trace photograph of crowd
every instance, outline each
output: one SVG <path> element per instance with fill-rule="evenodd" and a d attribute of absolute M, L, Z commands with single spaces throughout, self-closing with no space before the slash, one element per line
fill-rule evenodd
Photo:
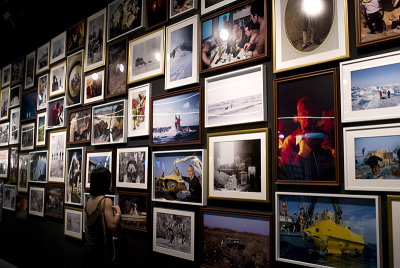
<path fill-rule="evenodd" d="M 144 9 L 143 0 L 117 0 L 108 5 L 108 23 L 107 40 L 110 41 L 135 30 L 143 26 L 143 11 Z"/>

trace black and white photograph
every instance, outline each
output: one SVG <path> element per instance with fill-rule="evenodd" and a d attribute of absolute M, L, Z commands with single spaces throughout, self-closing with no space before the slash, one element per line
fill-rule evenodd
<path fill-rule="evenodd" d="M 107 36 L 107 41 L 113 40 L 121 36 L 143 27 L 144 11 L 144 6 L 143 4 L 144 0 L 117 0 L 108 5 L 108 12 L 107 23 L 108 27 Z"/>
<path fill-rule="evenodd" d="M 29 190 L 29 214 L 38 216 L 43 217 L 44 217 L 44 198 L 45 188 L 43 187 L 30 187 Z"/>
<path fill-rule="evenodd" d="M 16 209 L 16 200 L 17 192 L 16 185 L 6 184 L 4 184 L 3 187 L 3 209 L 15 211 Z"/>
<path fill-rule="evenodd" d="M 21 127 L 21 151 L 29 150 L 33 150 L 34 149 L 35 133 L 35 123 L 30 123 L 28 124 L 22 124 Z"/>
<path fill-rule="evenodd" d="M 212 11 L 220 8 L 236 1 L 238 0 L 200 0 L 201 6 L 201 15 L 203 15 Z"/>
<path fill-rule="evenodd" d="M 84 71 L 86 72 L 93 69 L 101 66 L 105 64 L 105 41 L 106 27 L 106 8 L 87 18 L 86 43 L 85 58 L 85 62 Z"/>
<path fill-rule="evenodd" d="M 171 0 L 169 9 L 170 11 L 170 19 L 171 19 L 177 16 L 184 14 L 193 10 L 193 9 L 197 9 L 198 3 L 198 1 L 196 0 Z"/>
<path fill-rule="evenodd" d="M 10 127 L 9 144 L 17 144 L 19 143 L 20 123 L 20 107 L 18 107 L 10 110 Z"/>
<path fill-rule="evenodd" d="M 29 155 L 29 162 L 28 169 L 29 181 L 32 182 L 37 182 L 46 183 L 47 181 L 47 165 L 48 151 L 46 150 L 44 151 L 38 151 L 30 152 Z"/>
<path fill-rule="evenodd" d="M 52 64 L 64 58 L 66 54 L 66 32 L 63 32 L 63 33 L 59 35 L 51 40 L 51 47 L 50 60 L 50 64 Z"/>
<path fill-rule="evenodd" d="M 8 65 L 2 68 L 1 77 L 1 86 L 4 87 L 10 84 L 11 80 L 11 64 Z"/>
<path fill-rule="evenodd" d="M 164 38 L 165 27 L 130 41 L 129 44 L 129 51 L 128 74 L 128 83 L 137 82 L 149 78 L 164 74 Z"/>
<path fill-rule="evenodd" d="M 9 152 L 8 148 L 6 149 L 4 149 L 0 150 L 0 178 L 7 178 L 8 176 L 8 168 Z"/>
<path fill-rule="evenodd" d="M 37 51 L 33 51 L 26 56 L 25 65 L 25 74 L 24 89 L 27 89 L 34 86 L 35 70 L 36 52 Z"/>
<path fill-rule="evenodd" d="M 0 146 L 8 146 L 9 142 L 9 131 L 10 133 L 9 126 L 9 122 L 5 123 L 0 124 Z"/>
<path fill-rule="evenodd" d="M 49 137 L 49 177 L 48 182 L 59 182 L 64 183 L 65 160 L 66 140 L 66 130 L 62 130 L 58 131 L 54 131 L 50 132 Z"/>
<path fill-rule="evenodd" d="M 177 257 L 193 261 L 194 260 L 195 220 L 195 213 L 191 211 L 176 210 L 153 207 L 153 251 Z"/>
<path fill-rule="evenodd" d="M 49 77 L 47 73 L 46 74 L 38 78 L 37 101 L 37 110 L 41 110 L 46 108 L 47 107 L 48 95 L 49 81 Z"/>
<path fill-rule="evenodd" d="M 107 48 L 107 78 L 106 97 L 109 98 L 114 97 L 120 95 L 126 94 L 127 68 L 127 39 L 123 39 L 109 44 Z"/>
<path fill-rule="evenodd" d="M 147 181 L 148 155 L 148 147 L 139 147 L 137 148 L 131 148 L 117 149 L 117 177 L 116 185 L 117 187 L 132 188 L 143 189 L 147 189 Z"/>
<path fill-rule="evenodd" d="M 11 72 L 11 85 L 16 85 L 14 84 L 22 83 L 24 78 L 25 56 L 21 58 L 12 63 Z"/>
<path fill-rule="evenodd" d="M 66 159 L 66 168 L 65 191 L 65 203 L 77 205 L 82 205 L 83 189 L 83 185 L 84 167 L 85 167 L 83 159 L 84 159 L 84 147 L 78 147 L 76 148 L 68 148 L 66 154 L 67 152 Z"/>
<path fill-rule="evenodd" d="M 83 218 L 83 214 L 82 209 L 80 209 L 69 207 L 65 207 L 64 214 L 64 235 L 81 240 L 82 240 L 82 231 L 83 223 L 82 225 Z"/>
<path fill-rule="evenodd" d="M 9 108 L 13 108 L 19 106 L 20 104 L 21 99 L 20 95 L 22 90 L 22 85 L 18 85 L 10 88 L 10 89 Z"/>
<path fill-rule="evenodd" d="M 67 39 L 66 46 L 66 50 L 67 54 L 70 54 L 82 48 L 84 48 L 85 42 L 85 38 L 84 40 L 85 34 L 85 20 L 82 20 L 76 24 L 69 28 L 68 28 L 66 37 Z"/>
<path fill-rule="evenodd" d="M 65 93 L 65 87 L 66 67 L 66 63 L 65 61 L 53 67 L 52 67 L 50 71 L 50 84 L 49 97 L 52 97 L 60 95 Z"/>
<path fill-rule="evenodd" d="M 18 147 L 10 147 L 10 153 L 9 151 L 10 156 L 9 163 L 9 178 L 8 182 L 14 184 L 16 184 L 18 180 L 18 167 L 19 155 L 19 151 Z"/>
<path fill-rule="evenodd" d="M 66 114 L 65 105 L 65 97 L 60 97 L 60 98 L 49 100 L 47 104 L 47 116 L 46 114 L 47 120 L 46 129 L 51 129 L 55 128 L 64 127 L 65 125 L 65 112 Z"/>
<path fill-rule="evenodd" d="M 0 121 L 5 120 L 7 120 L 9 115 L 9 101 L 10 87 L 7 87 L 1 90 L 1 94 L 0 113 Z"/>
<path fill-rule="evenodd" d="M 18 192 L 23 192 L 27 193 L 28 191 L 28 172 L 29 158 L 29 154 L 25 153 L 20 153 L 22 154 L 19 154 L 18 176 L 18 180 L 17 184 L 18 188 Z"/>
<path fill-rule="evenodd" d="M 36 60 L 36 74 L 38 74 L 43 72 L 49 69 L 50 51 L 49 53 L 50 47 L 50 42 L 48 42 L 37 49 Z"/>
<path fill-rule="evenodd" d="M 46 184 L 45 201 L 45 215 L 47 216 L 51 216 L 57 218 L 61 218 L 63 217 L 64 203 L 64 185 L 60 184 L 55 184 L 57 183 L 52 184 L 48 183 L 50 184 Z"/>
<path fill-rule="evenodd" d="M 67 107 L 71 107 L 82 103 L 83 76 L 83 50 L 82 50 L 72 55 L 68 56 L 67 61 L 67 70 L 66 75 L 67 73 L 66 88 L 66 101 Z"/>

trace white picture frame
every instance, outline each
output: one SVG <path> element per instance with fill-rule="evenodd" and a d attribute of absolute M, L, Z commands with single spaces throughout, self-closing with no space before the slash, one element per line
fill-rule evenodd
<path fill-rule="evenodd" d="M 6 87 L 1 90 L 0 115 L 0 121 L 7 120 L 9 117 L 9 103 L 10 91 L 10 87 Z"/>
<path fill-rule="evenodd" d="M 29 214 L 37 216 L 44 217 L 44 200 L 45 188 L 43 187 L 35 187 L 31 186 L 29 189 Z"/>
<path fill-rule="evenodd" d="M 83 218 L 83 210 L 78 208 L 70 207 L 65 207 L 64 210 L 64 235 L 69 237 L 79 239 L 77 240 L 82 240 Z"/>
<path fill-rule="evenodd" d="M 48 100 L 47 105 L 46 114 L 47 112 L 46 119 L 46 130 L 60 128 L 62 128 L 66 126 L 65 120 L 66 122 L 66 103 L 65 96 L 62 97 L 57 98 L 50 100 Z M 57 107 L 57 102 L 59 106 Z"/>
<path fill-rule="evenodd" d="M 9 149 L 7 148 L 5 149 L 1 149 L 0 152 L 0 178 L 5 178 L 6 180 L 9 174 L 8 169 L 9 171 Z"/>
<path fill-rule="evenodd" d="M 96 71 L 92 73 L 85 75 L 84 85 L 83 90 L 84 104 L 99 102 L 104 100 L 105 84 L 105 73 L 104 69 L 102 70 Z M 100 89 L 100 94 L 97 96 L 88 96 L 88 90 L 89 84 L 90 82 L 90 87 L 92 87 L 94 82 L 95 84 L 96 90 L 99 90 L 98 87 L 102 87 Z"/>
<path fill-rule="evenodd" d="M 84 184 L 85 189 L 90 189 L 90 179 L 91 173 L 96 167 L 100 165 L 105 167 L 109 169 L 112 176 L 113 164 L 113 152 L 114 151 L 106 149 L 108 150 L 102 150 L 86 151 L 85 154 L 85 186 Z M 97 160 L 99 159 L 101 160 L 97 162 L 93 160 Z"/>
<path fill-rule="evenodd" d="M 51 38 L 50 55 L 50 64 L 52 64 L 66 57 L 66 31 L 64 31 L 64 32 L 60 34 L 52 39 Z"/>
<path fill-rule="evenodd" d="M 106 16 L 107 8 L 103 8 L 103 9 L 99 11 L 91 16 L 87 18 L 86 25 L 86 34 L 85 49 L 84 68 L 84 72 L 91 70 L 104 65 L 105 63 L 106 41 L 106 30 L 107 32 L 106 23 Z M 101 40 L 99 40 L 98 35 L 101 34 L 102 36 Z M 99 55 L 95 55 L 99 53 Z"/>
<path fill-rule="evenodd" d="M 79 205 L 83 204 L 84 177 L 85 173 L 85 151 L 86 147 L 74 147 L 72 148 L 67 148 L 66 153 L 65 183 L 65 194 L 64 203 L 68 204 Z M 74 203 L 73 199 L 75 200 L 79 200 L 79 202 L 75 201 Z M 76 153 L 75 160 L 74 157 L 75 152 Z"/>
<path fill-rule="evenodd" d="M 20 107 L 18 107 L 10 110 L 10 128 L 9 143 L 10 145 L 19 143 L 20 131 Z"/>
<path fill-rule="evenodd" d="M 67 130 L 56 130 L 58 131 L 53 131 L 49 133 L 49 143 L 48 172 L 48 182 L 52 182 L 63 183 L 65 182 L 65 169 L 66 163 L 65 158 L 66 146 Z"/>
<path fill-rule="evenodd" d="M 48 182 L 47 181 L 48 175 L 48 152 L 47 150 L 43 150 L 41 151 L 37 151 L 29 152 L 29 157 L 28 172 L 29 182 L 44 183 Z"/>
<path fill-rule="evenodd" d="M 213 4 L 207 3 L 206 4 L 207 0 L 200 0 L 201 14 L 202 15 L 223 7 L 237 1 L 238 0 L 226 0 L 214 1 L 218 3 Z"/>
<path fill-rule="evenodd" d="M 35 142 L 36 146 L 45 146 L 46 144 L 46 125 L 47 121 L 46 119 L 47 113 L 45 112 L 41 112 L 43 113 L 37 113 L 36 122 L 36 129 Z M 38 141 L 40 140 L 38 139 L 42 136 L 40 133 L 41 130 L 43 130 L 43 140 Z"/>
<path fill-rule="evenodd" d="M 3 209 L 12 211 L 16 211 L 16 205 L 17 191 L 17 187 L 16 185 L 8 184 L 3 184 L 3 200 L 1 200 Z M 8 191 L 9 194 L 5 193 Z"/>
<path fill-rule="evenodd" d="M 49 88 L 50 83 L 49 78 L 49 74 L 46 73 L 38 78 L 37 99 L 37 110 L 39 110 L 46 109 L 47 105 Z"/>
<path fill-rule="evenodd" d="M 48 42 L 46 43 L 37 49 L 36 60 L 36 74 L 39 74 L 49 69 L 50 53 L 50 42 Z"/>
<path fill-rule="evenodd" d="M 1 75 L 1 87 L 6 87 L 4 86 L 10 85 L 11 81 L 11 64 L 8 64 L 2 68 Z"/>
<path fill-rule="evenodd" d="M 12 108 L 20 106 L 21 100 L 22 85 L 18 85 L 10 87 L 10 99 L 9 108 Z"/>
<path fill-rule="evenodd" d="M 4 123 L 0 124 L 0 146 L 8 146 L 9 142 L 9 135 L 10 131 L 9 126 L 9 122 Z"/>
<path fill-rule="evenodd" d="M 400 208 L 400 196 L 396 195 L 388 195 L 387 198 L 388 220 L 388 233 L 389 237 L 388 241 L 389 251 L 389 267 L 399 267 L 400 263 L 400 255 L 395 253 L 399 252 L 400 247 L 400 243 L 399 239 L 400 235 L 400 229 L 397 224 L 400 219 L 400 215 L 398 212 Z"/>
<path fill-rule="evenodd" d="M 137 147 L 133 148 L 121 148 L 117 149 L 116 176 L 116 187 L 128 188 L 141 189 L 147 189 L 148 185 L 148 147 Z M 132 174 L 136 175 L 136 178 L 132 178 Z M 134 166 L 133 170 L 130 166 Z M 128 174 L 128 170 L 131 172 Z M 128 178 L 131 177 L 132 179 Z"/>
<path fill-rule="evenodd" d="M 140 86 L 129 89 L 128 94 L 128 133 L 128 137 L 132 137 L 145 136 L 149 135 L 150 110 L 151 88 L 151 84 L 146 84 Z M 133 107 L 135 103 L 135 108 Z M 142 113 L 144 109 L 144 114 Z"/>
<path fill-rule="evenodd" d="M 32 150 L 34 149 L 35 141 L 35 122 L 32 123 L 24 124 L 21 125 L 21 135 L 20 150 L 23 151 Z"/>
<path fill-rule="evenodd" d="M 66 82 L 66 61 L 64 61 L 50 68 L 50 78 L 49 89 L 48 94 L 49 92 L 49 98 L 57 96 L 63 94 L 65 94 Z M 63 80 L 60 83 L 59 80 Z"/>
<path fill-rule="evenodd" d="M 27 89 L 34 86 L 35 72 L 36 55 L 36 51 L 33 51 L 26 56 L 25 63 L 25 70 L 24 89 Z"/>

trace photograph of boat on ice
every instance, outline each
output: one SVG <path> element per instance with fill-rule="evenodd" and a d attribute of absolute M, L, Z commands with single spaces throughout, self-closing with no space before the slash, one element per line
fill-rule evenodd
<path fill-rule="evenodd" d="M 276 231 L 278 235 L 276 243 L 276 260 L 310 266 L 337 267 L 380 267 L 381 263 L 380 253 L 379 218 L 378 208 L 380 200 L 378 196 L 331 195 L 325 194 L 294 193 L 278 192 L 276 196 Z"/>

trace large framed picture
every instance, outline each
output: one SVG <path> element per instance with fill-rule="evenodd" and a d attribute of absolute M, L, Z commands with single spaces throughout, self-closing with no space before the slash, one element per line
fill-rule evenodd
<path fill-rule="evenodd" d="M 63 217 L 64 207 L 64 185 L 60 184 L 55 184 L 47 183 L 45 189 L 45 215 L 57 218 L 61 218 Z"/>
<path fill-rule="evenodd" d="M 44 200 L 45 188 L 43 187 L 30 187 L 29 190 L 29 214 L 38 216 L 43 217 L 44 217 Z"/>
<path fill-rule="evenodd" d="M 347 12 L 348 9 L 347 0 L 324 0 L 315 2 L 292 0 L 274 0 L 272 9 L 273 15 L 273 45 L 274 51 L 273 60 L 274 72 L 280 72 L 296 68 L 349 57 L 348 15 Z"/>
<path fill-rule="evenodd" d="M 66 103 L 65 96 L 50 100 L 49 100 L 47 104 L 47 112 L 46 110 L 47 116 L 46 114 L 47 120 L 46 129 L 52 129 L 56 128 L 65 127 L 65 120 L 66 108 L 65 110 Z"/>
<path fill-rule="evenodd" d="M 282 184 L 339 185 L 340 149 L 339 141 L 340 129 L 337 89 L 337 69 L 329 69 L 310 73 L 297 75 L 274 80 L 274 107 L 275 133 L 274 137 L 275 151 L 274 158 L 275 162 L 275 183 Z"/>
<path fill-rule="evenodd" d="M 203 104 L 202 91 L 202 87 L 196 87 L 151 98 L 150 108 L 152 112 L 150 120 L 150 135 L 149 137 L 151 146 L 175 145 L 182 144 L 202 144 L 203 133 L 203 115 L 202 110 Z"/>
<path fill-rule="evenodd" d="M 141 189 L 147 189 L 148 181 L 148 147 L 138 147 L 136 148 L 129 148 L 117 149 L 116 177 L 116 186 L 119 187 Z"/>
<path fill-rule="evenodd" d="M 78 205 L 82 205 L 83 191 L 83 186 L 84 182 L 83 180 L 85 173 L 85 164 L 84 159 L 85 151 L 85 147 L 75 147 L 73 148 L 68 148 L 66 152 L 66 169 L 65 192 L 65 197 L 64 202 L 68 204 Z"/>
<path fill-rule="evenodd" d="M 49 53 L 50 47 L 50 42 L 48 42 L 37 49 L 36 60 L 36 74 L 38 74 L 48 70 L 49 69 L 50 51 Z"/>
<path fill-rule="evenodd" d="M 206 128 L 255 122 L 265 121 L 267 117 L 266 100 L 265 87 L 266 89 L 266 70 L 265 65 L 259 65 L 247 68 L 211 77 L 205 78 L 205 126 Z"/>
<path fill-rule="evenodd" d="M 121 225 L 123 228 L 136 230 L 138 231 L 147 232 L 150 220 L 150 199 L 148 193 L 141 193 L 129 192 L 119 191 L 119 205 L 121 209 Z"/>
<path fill-rule="evenodd" d="M 86 72 L 88 71 L 104 65 L 105 63 L 105 58 L 106 30 L 106 13 L 107 9 L 105 8 L 91 16 L 87 18 L 86 28 L 86 41 L 85 58 L 84 71 Z"/>
<path fill-rule="evenodd" d="M 85 81 L 83 91 L 85 92 L 83 93 L 84 99 L 84 104 L 94 103 L 96 102 L 100 102 L 104 100 L 104 90 L 105 78 L 104 73 L 105 73 L 104 69 L 100 69 L 102 70 L 96 70 L 85 75 Z"/>
<path fill-rule="evenodd" d="M 128 96 L 128 137 L 132 137 L 143 136 L 149 135 L 149 101 L 151 97 L 151 84 L 147 84 L 129 89 Z"/>
<path fill-rule="evenodd" d="M 9 126 L 9 122 L 4 123 L 0 124 L 0 146 L 8 146 L 9 142 L 9 135 L 10 131 Z"/>
<path fill-rule="evenodd" d="M 109 98 L 126 94 L 127 85 L 126 80 L 127 82 L 127 40 L 126 38 L 113 42 L 107 45 L 107 70 L 106 97 Z"/>
<path fill-rule="evenodd" d="M 400 101 L 398 97 L 400 93 L 395 89 L 399 87 L 399 82 L 396 78 L 397 74 L 400 70 L 400 52 L 397 51 L 368 57 L 340 63 L 341 81 L 341 98 L 342 122 L 353 122 L 397 118 L 397 115 L 400 111 Z"/>
<path fill-rule="evenodd" d="M 37 110 L 39 110 L 46 109 L 47 105 L 48 98 L 49 84 L 49 78 L 47 73 L 38 78 L 37 100 Z"/>
<path fill-rule="evenodd" d="M 334 265 L 338 267 L 382 267 L 381 249 L 380 202 L 380 197 L 376 196 L 333 194 L 305 193 L 275 192 L 275 229 L 276 237 L 275 244 L 276 260 L 283 262 L 312 267 L 330 267 Z"/>
<path fill-rule="evenodd" d="M 261 213 L 205 208 L 200 208 L 200 234 L 201 242 L 200 251 L 202 259 L 201 264 L 202 267 L 218 267 L 222 262 L 228 266 L 235 266 L 244 267 L 248 265 L 251 267 L 272 267 L 273 237 L 273 215 L 268 213 Z"/>
<path fill-rule="evenodd" d="M 19 106 L 20 104 L 21 99 L 22 85 L 18 85 L 10 88 L 10 95 L 9 104 L 9 108 L 13 108 Z"/>
<path fill-rule="evenodd" d="M 18 188 L 18 192 L 23 192 L 27 193 L 28 191 L 28 167 L 30 159 L 29 158 L 29 154 L 25 153 L 20 153 L 19 156 L 18 175 L 18 180 L 17 184 Z"/>
<path fill-rule="evenodd" d="M 9 174 L 8 172 L 9 166 L 9 148 L 0 150 L 0 178 L 7 179 Z"/>
<path fill-rule="evenodd" d="M 66 103 L 68 108 L 74 106 L 78 105 L 82 103 L 83 79 L 83 56 L 84 52 L 81 50 L 67 57 L 67 63 L 66 94 Z"/>
<path fill-rule="evenodd" d="M 44 151 L 39 151 L 29 152 L 29 161 L 28 168 L 29 182 L 35 182 L 46 183 L 47 181 L 47 165 L 48 151 L 46 150 L 42 150 Z"/>
<path fill-rule="evenodd" d="M 10 156 L 9 163 L 9 179 L 8 181 L 13 184 L 17 184 L 18 180 L 18 171 L 19 155 L 19 151 L 18 147 L 10 147 L 10 153 L 9 151 Z"/>
<path fill-rule="evenodd" d="M 37 93 L 34 89 L 28 92 L 27 92 L 22 95 L 21 107 L 21 111 L 20 118 L 21 122 L 30 120 L 35 118 L 36 116 L 37 106 L 36 108 L 37 102 Z"/>
<path fill-rule="evenodd" d="M 3 205 L 2 209 L 14 211 L 16 210 L 16 200 L 17 192 L 16 185 L 8 184 L 4 184 L 3 187 L 3 201 L 2 199 Z"/>
<path fill-rule="evenodd" d="M 165 27 L 157 30 L 149 33 L 133 40 L 129 41 L 128 73 L 128 83 L 132 83 L 165 74 L 164 73 L 164 56 L 165 34 Z"/>
<path fill-rule="evenodd" d="M 185 14 L 195 9 L 197 9 L 198 5 L 198 1 L 196 0 L 171 0 L 169 4 L 169 8 L 170 12 L 169 18 L 171 19 L 178 16 Z"/>
<path fill-rule="evenodd" d="M 51 44 L 50 49 L 51 47 L 50 58 L 50 64 L 52 64 L 64 58 L 65 58 L 66 52 L 66 31 L 56 37 L 52 39 L 51 40 Z"/>
<path fill-rule="evenodd" d="M 202 73 L 223 68 L 227 66 L 233 66 L 241 63 L 243 64 L 250 61 L 266 58 L 270 54 L 269 41 L 269 30 L 267 12 L 267 1 L 263 0 L 252 0 L 242 2 L 235 6 L 211 15 L 201 19 L 201 56 L 200 73 Z"/>
<path fill-rule="evenodd" d="M 66 50 L 67 54 L 70 54 L 83 48 L 84 48 L 85 42 L 85 20 L 83 20 L 72 26 L 73 27 L 68 28 L 66 36 Z"/>
<path fill-rule="evenodd" d="M 227 5 L 233 3 L 238 0 L 200 0 L 201 14 L 202 15 L 218 9 Z"/>
<path fill-rule="evenodd" d="M 24 79 L 24 73 L 25 61 L 25 57 L 23 57 L 13 62 L 11 66 L 11 85 L 22 84 Z"/>
<path fill-rule="evenodd" d="M 248 201 L 270 202 L 270 192 L 269 169 L 268 165 L 269 161 L 269 135 L 267 127 L 262 129 L 251 129 L 227 132 L 207 134 L 208 144 L 208 198 L 213 199 L 226 199 Z"/>
<path fill-rule="evenodd" d="M 146 30 L 152 29 L 166 23 L 168 20 L 168 0 L 149 0 L 147 1 L 146 2 Z"/>
<path fill-rule="evenodd" d="M 179 22 L 166 28 L 166 54 L 165 79 L 165 90 L 199 82 L 198 67 L 198 25 L 199 15 L 194 16 Z"/>
<path fill-rule="evenodd" d="M 55 182 L 64 183 L 65 167 L 65 162 L 66 140 L 66 130 L 59 130 L 55 131 L 51 131 L 49 134 L 49 175 L 48 182 Z"/>
<path fill-rule="evenodd" d="M 43 113 L 38 113 L 36 119 L 36 139 L 35 141 L 36 147 L 45 146 L 46 144 L 46 112 L 41 112 Z"/>
<path fill-rule="evenodd" d="M 189 260 L 194 261 L 195 231 L 195 213 L 191 211 L 178 210 L 155 207 L 153 209 L 153 251 Z"/>
<path fill-rule="evenodd" d="M 81 240 L 82 240 L 83 216 L 83 210 L 78 208 L 72 207 L 68 207 L 66 206 L 64 210 L 64 235 L 69 237 L 74 238 Z"/>
<path fill-rule="evenodd" d="M 144 26 L 144 13 L 145 7 L 144 0 L 130 0 L 126 1 L 120 0 L 116 0 L 108 5 L 107 28 L 107 42 L 111 41 L 136 30 Z"/>
<path fill-rule="evenodd" d="M 207 205 L 207 200 L 206 192 L 207 188 L 207 179 L 206 175 L 207 167 L 204 161 L 206 155 L 206 151 L 201 149 L 197 150 L 190 150 L 153 152 L 152 161 L 152 200 L 155 201 L 176 203 L 194 205 Z"/>
<path fill-rule="evenodd" d="M 50 83 L 49 98 L 64 94 L 65 92 L 65 88 L 66 68 L 66 62 L 64 61 L 50 68 Z"/>
<path fill-rule="evenodd" d="M 27 89 L 34 86 L 35 70 L 36 55 L 36 51 L 33 51 L 26 56 L 25 64 L 24 89 Z"/>
<path fill-rule="evenodd" d="M 68 144 L 86 143 L 91 141 L 90 136 L 91 138 L 91 107 L 84 107 L 71 110 L 68 111 L 68 121 L 67 121 L 69 125 L 68 130 Z"/>
<path fill-rule="evenodd" d="M 17 194 L 16 213 L 16 218 L 18 219 L 25 220 L 25 222 L 28 218 L 29 197 L 28 195 L 23 195 L 19 194 L 18 196 Z"/>
<path fill-rule="evenodd" d="M 105 104 L 99 105 L 92 107 L 92 127 L 91 144 L 94 145 L 108 144 L 119 143 L 127 143 L 127 124 L 126 115 L 127 111 L 126 106 L 126 100 L 119 100 L 114 102 L 109 102 Z"/>
<path fill-rule="evenodd" d="M 35 139 L 35 123 L 33 122 L 34 123 L 22 124 L 21 127 L 21 151 L 28 150 L 32 150 L 34 149 Z"/>
<path fill-rule="evenodd" d="M 2 68 L 1 77 L 1 86 L 4 87 L 8 85 L 10 85 L 11 79 L 11 64 L 9 64 Z"/>
<path fill-rule="evenodd" d="M 100 166 L 107 168 L 110 170 L 111 174 L 113 174 L 113 153 L 112 149 L 103 149 L 101 150 L 96 150 L 86 151 L 86 155 L 85 158 L 86 162 L 85 173 L 85 187 L 86 189 L 90 189 L 90 177 L 93 170 Z"/>
<path fill-rule="evenodd" d="M 398 267 L 400 264 L 400 259 L 397 252 L 399 252 L 400 246 L 399 239 L 400 235 L 400 231 L 398 227 L 397 223 L 400 219 L 400 216 L 398 212 L 400 208 L 400 196 L 388 195 L 387 198 L 388 220 L 388 232 L 389 238 L 388 236 L 389 244 L 389 263 L 391 268 Z"/>
<path fill-rule="evenodd" d="M 10 87 L 7 87 L 1 90 L 1 94 L 0 113 L 0 121 L 8 120 L 9 116 L 9 105 L 10 91 Z"/>
<path fill-rule="evenodd" d="M 18 107 L 10 110 L 10 128 L 9 143 L 10 145 L 19 143 L 20 129 L 20 107 Z"/>

